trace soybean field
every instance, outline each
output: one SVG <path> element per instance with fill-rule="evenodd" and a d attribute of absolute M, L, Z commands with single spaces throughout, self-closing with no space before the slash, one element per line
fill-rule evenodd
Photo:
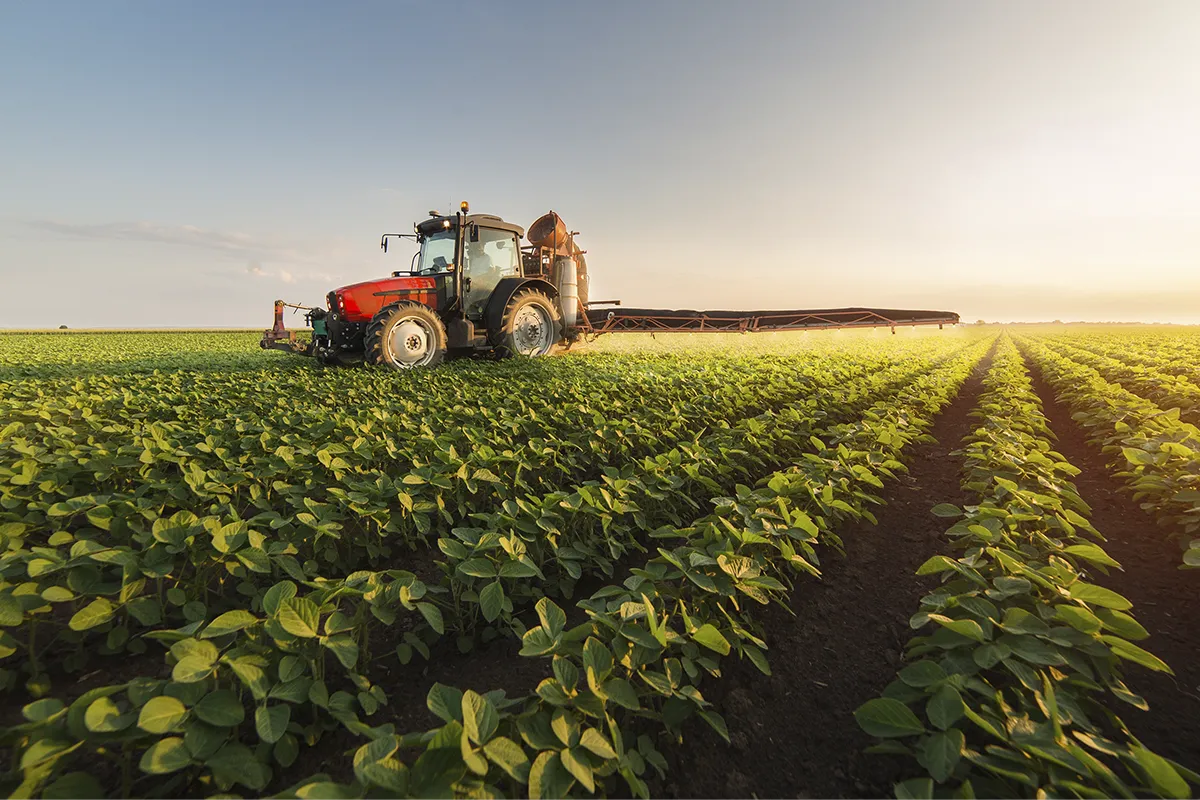
<path fill-rule="evenodd" d="M 257 332 L 0 332 L 0 684 L 4 790 L 12 797 L 531 797 L 602 796 L 1191 797 L 1200 791 L 1200 330 L 1185 328 L 974 326 L 953 330 L 605 340 L 553 359 L 459 360 L 430 371 L 329 367 L 257 348 Z"/>

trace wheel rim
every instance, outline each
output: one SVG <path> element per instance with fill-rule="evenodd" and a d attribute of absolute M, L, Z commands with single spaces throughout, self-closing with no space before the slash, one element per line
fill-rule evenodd
<path fill-rule="evenodd" d="M 388 334 L 387 356 L 390 363 L 397 367 L 405 369 L 423 366 L 431 361 L 435 353 L 434 334 L 430 325 L 422 319 L 415 317 L 406 317 L 394 324 Z"/>
<path fill-rule="evenodd" d="M 553 327 L 549 312 L 540 306 L 530 304 L 517 311 L 513 321 L 513 341 L 515 350 L 519 355 L 532 356 L 544 355 L 551 349 L 553 342 Z"/>

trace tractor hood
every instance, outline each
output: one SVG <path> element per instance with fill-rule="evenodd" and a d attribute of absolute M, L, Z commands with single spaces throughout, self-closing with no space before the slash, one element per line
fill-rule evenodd
<path fill-rule="evenodd" d="M 444 288 L 450 276 L 446 275 L 430 276 L 396 276 L 352 284 L 334 290 L 329 296 L 330 309 L 347 322 L 369 322 L 382 307 L 403 300 L 416 302 L 439 309 L 439 297 L 445 296 Z"/>

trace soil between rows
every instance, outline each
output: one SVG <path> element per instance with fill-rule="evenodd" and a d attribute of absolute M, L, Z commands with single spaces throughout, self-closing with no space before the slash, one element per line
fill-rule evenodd
<path fill-rule="evenodd" d="M 878 695 L 896 675 L 905 642 L 912 636 L 907 621 L 936 579 L 915 576 L 916 569 L 934 553 L 946 551 L 945 522 L 929 513 L 935 504 L 946 502 L 962 505 L 968 499 L 960 487 L 962 460 L 950 454 L 974 428 L 974 419 L 968 416 L 978 401 L 982 378 L 991 362 L 990 352 L 929 430 L 937 442 L 913 446 L 906 459 L 910 471 L 879 492 L 886 504 L 875 509 L 881 525 L 859 524 L 839 529 L 846 556 L 826 548 L 822 555 L 822 579 L 799 580 L 789 603 L 794 616 L 774 605 L 762 613 L 773 676 L 764 676 L 751 665 L 731 662 L 725 676 L 702 687 L 727 722 L 732 745 L 698 723 L 689 727 L 682 745 L 665 753 L 672 766 L 657 794 L 678 797 L 811 797 L 890 796 L 904 761 L 862 753 L 872 742 L 858 727 L 852 713 L 862 703 Z"/>
<path fill-rule="evenodd" d="M 1124 570 L 1095 576 L 1096 581 L 1120 593 L 1134 603 L 1130 613 L 1147 629 L 1151 636 L 1138 644 L 1166 662 L 1175 672 L 1174 677 L 1127 663 L 1126 684 L 1147 701 L 1151 709 L 1147 713 L 1118 702 L 1114 709 L 1148 748 L 1195 770 L 1200 768 L 1200 572 L 1178 569 L 1182 553 L 1167 529 L 1157 525 L 1111 472 L 1100 448 L 1088 442 L 1086 434 L 1034 367 L 1031 371 L 1034 389 L 1041 398 L 1050 427 L 1058 439 L 1057 450 L 1083 472 L 1073 479 L 1083 499 L 1091 506 L 1091 523 L 1107 538 L 1103 548 L 1122 565 Z"/>

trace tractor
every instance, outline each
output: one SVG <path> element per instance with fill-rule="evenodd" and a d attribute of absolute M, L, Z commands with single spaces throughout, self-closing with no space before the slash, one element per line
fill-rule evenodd
<path fill-rule="evenodd" d="M 537 220 L 530 230 L 530 245 L 520 246 L 525 230 L 494 215 L 471 214 L 466 202 L 454 216 L 431 211 L 428 218 L 415 224 L 413 234 L 383 234 L 380 245 L 386 253 L 390 238 L 414 239 L 420 246 L 407 271 L 392 272 L 391 277 L 344 286 L 327 294 L 327 308 L 304 309 L 314 337 L 304 344 L 283 326 L 283 308 L 296 306 L 277 300 L 275 326 L 264 334 L 261 346 L 312 355 L 328 363 L 359 359 L 400 369 L 435 366 L 451 355 L 487 352 L 501 356 L 541 357 L 578 340 L 580 311 L 587 306 L 587 276 L 584 256 L 559 216 L 552 211 Z"/>

